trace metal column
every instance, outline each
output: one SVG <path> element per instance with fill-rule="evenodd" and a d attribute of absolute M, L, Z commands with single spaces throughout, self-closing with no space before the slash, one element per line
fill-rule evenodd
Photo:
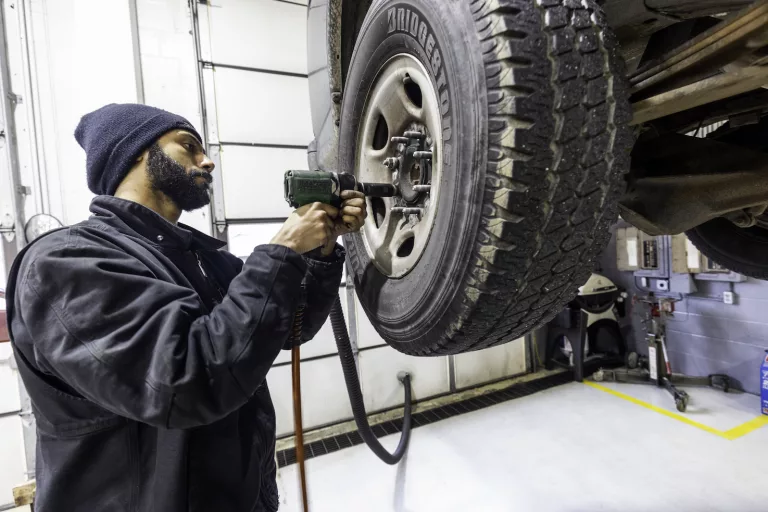
<path fill-rule="evenodd" d="M 5 16 L 6 0 L 0 0 L 0 173 L 0 242 L 3 246 L 3 272 L 7 273 L 15 257 L 25 244 L 24 229 L 26 218 L 24 206 L 25 200 L 25 189 L 21 181 L 16 128 L 14 115 L 18 96 L 12 91 L 7 32 L 7 21 Z M 21 413 L 26 458 L 27 476 L 33 478 L 35 467 L 35 427 L 29 397 L 19 377 L 22 412 Z"/>
<path fill-rule="evenodd" d="M 24 203 L 24 190 L 21 182 L 15 123 L 14 118 L 17 97 L 11 89 L 11 75 L 9 65 L 9 60 L 5 13 L 5 0 L 0 0 L 0 100 L 0 107 L 2 111 L 0 117 L 0 230 L 5 258 L 5 271 L 10 270 L 10 264 L 17 253 L 24 245 L 24 224 L 25 220 Z"/>

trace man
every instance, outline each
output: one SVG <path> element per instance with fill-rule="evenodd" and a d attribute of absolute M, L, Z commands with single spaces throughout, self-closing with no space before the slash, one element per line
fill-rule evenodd
<path fill-rule="evenodd" d="M 301 342 L 311 340 L 326 320 L 340 283 L 344 251 L 335 241 L 339 235 L 360 229 L 367 213 L 360 193 L 345 194 L 341 212 L 328 205 L 314 204 L 296 210 L 269 244 L 256 247 L 245 263 L 221 249 L 222 243 L 178 222 L 181 213 L 207 205 L 214 164 L 205 154 L 198 132 L 182 117 L 143 105 L 109 105 L 83 117 L 74 135 L 87 154 L 87 181 L 95 195 L 88 221 L 40 237 L 17 257 L 9 281 L 9 323 L 18 366 L 32 402 L 38 429 L 36 511 L 163 511 L 273 511 L 278 509 L 274 455 L 275 417 L 265 377 L 280 350 L 292 347 L 292 328 L 298 305 L 306 304 Z"/>

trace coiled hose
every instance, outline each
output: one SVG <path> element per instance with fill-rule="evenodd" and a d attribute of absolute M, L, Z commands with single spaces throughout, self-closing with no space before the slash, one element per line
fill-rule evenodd
<path fill-rule="evenodd" d="M 398 379 L 404 384 L 405 392 L 403 426 L 400 441 L 394 453 L 390 454 L 379 442 L 368 423 L 354 356 L 349 337 L 339 295 L 337 294 L 332 307 L 330 317 L 352 410 L 359 434 L 369 448 L 385 463 L 393 465 L 398 463 L 407 451 L 411 430 L 411 398 L 410 375 L 405 372 L 399 372 Z M 300 357 L 301 336 L 305 309 L 303 300 L 294 318 L 292 337 L 293 344 L 291 361 L 292 375 L 295 443 L 296 457 L 299 468 L 300 486 L 302 502 L 304 512 L 309 512 L 305 464 L 303 429 L 301 400 Z"/>
<path fill-rule="evenodd" d="M 391 465 L 397 464 L 407 451 L 411 430 L 411 394 L 410 375 L 405 372 L 398 373 L 398 378 L 403 385 L 405 392 L 402 434 L 398 445 L 394 452 L 390 454 L 379 442 L 368 423 L 355 360 L 348 333 L 339 295 L 337 293 L 330 315 L 332 327 L 340 358 L 346 386 L 353 414 L 360 436 L 369 448 L 384 462 Z"/>

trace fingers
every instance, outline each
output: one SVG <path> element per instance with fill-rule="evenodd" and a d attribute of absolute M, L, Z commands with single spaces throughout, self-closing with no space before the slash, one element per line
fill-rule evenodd
<path fill-rule="evenodd" d="M 315 208 L 314 213 L 319 223 L 319 228 L 328 232 L 332 232 L 335 227 L 335 218 L 339 215 L 338 209 L 328 205 L 324 205 L 321 203 L 315 203 Z"/>
<path fill-rule="evenodd" d="M 360 199 L 364 202 L 365 196 L 362 192 L 354 190 L 345 190 L 341 192 L 341 196 L 342 200 L 355 199 L 355 198 Z"/>
<path fill-rule="evenodd" d="M 362 227 L 362 220 L 357 217 L 348 215 L 342 216 L 342 220 L 346 227 L 354 231 Z"/>
<path fill-rule="evenodd" d="M 349 215 L 358 216 L 364 219 L 367 217 L 367 206 L 364 198 L 356 197 L 343 201 L 341 215 Z"/>
<path fill-rule="evenodd" d="M 320 210 L 324 212 L 332 218 L 336 218 L 339 214 L 339 210 L 335 207 L 324 203 L 317 202 L 312 204 L 312 209 L 316 210 Z"/>
<path fill-rule="evenodd" d="M 354 207 L 362 209 L 366 209 L 366 204 L 365 199 L 361 198 L 353 198 L 342 201 L 342 209 L 348 207 Z"/>
<path fill-rule="evenodd" d="M 345 227 L 347 232 L 354 232 L 359 230 L 363 225 L 367 216 L 367 210 L 364 198 L 355 197 L 350 199 L 345 200 L 342 204 L 342 209 L 340 214 L 341 220 Z"/>
<path fill-rule="evenodd" d="M 307 204 L 305 205 L 300 207 L 296 209 L 293 213 L 299 216 L 301 216 L 305 214 L 311 210 L 314 206 L 314 204 Z"/>
<path fill-rule="evenodd" d="M 362 219 L 367 218 L 367 213 L 366 209 L 359 207 L 351 206 L 347 206 L 342 209 L 341 214 L 343 217 L 347 216 L 351 216 L 358 217 Z"/>

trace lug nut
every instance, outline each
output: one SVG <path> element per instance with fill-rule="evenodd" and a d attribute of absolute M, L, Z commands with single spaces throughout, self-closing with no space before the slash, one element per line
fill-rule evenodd
<path fill-rule="evenodd" d="M 391 158 L 388 158 L 383 161 L 383 165 L 384 165 L 390 169 L 397 169 L 399 166 L 399 160 L 393 157 L 389 157 Z"/>
<path fill-rule="evenodd" d="M 432 160 L 433 154 L 431 151 L 417 151 L 413 153 L 413 157 L 417 159 L 421 159 Z"/>

